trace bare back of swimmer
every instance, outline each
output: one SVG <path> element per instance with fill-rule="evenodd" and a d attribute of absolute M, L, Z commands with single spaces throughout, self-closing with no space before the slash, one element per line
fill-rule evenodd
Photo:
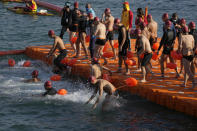
<path fill-rule="evenodd" d="M 104 92 L 107 93 L 107 94 L 103 103 L 102 104 L 102 109 L 106 109 L 105 108 L 109 102 L 110 97 L 115 94 L 116 89 L 111 83 L 106 80 L 100 79 L 96 79 L 95 77 L 91 77 L 91 80 L 90 80 L 93 85 L 95 85 L 95 89 L 93 94 L 90 98 L 86 103 L 87 105 L 96 95 L 98 91 L 99 93 L 99 95 L 96 101 L 92 107 L 94 110 L 101 99 L 103 95 Z"/>

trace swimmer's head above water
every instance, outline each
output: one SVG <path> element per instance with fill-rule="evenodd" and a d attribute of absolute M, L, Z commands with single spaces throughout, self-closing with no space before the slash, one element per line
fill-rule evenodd
<path fill-rule="evenodd" d="M 37 78 L 39 73 L 38 70 L 34 70 L 32 73 L 32 78 Z"/>
<path fill-rule="evenodd" d="M 45 89 L 48 90 L 51 88 L 52 88 L 52 82 L 50 81 L 46 81 L 44 85 Z"/>
<path fill-rule="evenodd" d="M 55 36 L 55 32 L 53 30 L 49 30 L 48 32 L 48 36 L 52 38 L 53 37 Z"/>
<path fill-rule="evenodd" d="M 96 77 L 92 76 L 89 77 L 89 82 L 92 84 L 96 84 L 97 80 Z"/>

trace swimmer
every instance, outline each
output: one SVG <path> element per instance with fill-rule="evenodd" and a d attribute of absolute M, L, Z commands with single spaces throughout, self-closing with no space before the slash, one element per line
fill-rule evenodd
<path fill-rule="evenodd" d="M 115 96 L 116 92 L 116 88 L 108 81 L 103 79 L 96 79 L 96 78 L 92 76 L 91 78 L 90 76 L 90 80 L 91 84 L 95 85 L 94 89 L 95 88 L 93 95 L 90 98 L 86 103 L 87 105 L 96 95 L 98 91 L 99 93 L 99 95 L 96 101 L 92 107 L 92 109 L 94 109 L 98 106 L 97 105 L 100 101 L 102 97 L 104 92 L 108 94 L 105 97 L 105 99 L 102 104 L 102 109 L 103 111 L 110 102 L 111 97 Z"/>
<path fill-rule="evenodd" d="M 114 56 L 114 59 L 118 58 L 116 56 L 116 51 L 114 47 L 113 48 L 114 41 L 113 43 L 114 37 L 113 27 L 114 25 L 114 18 L 111 13 L 111 10 L 108 8 L 106 8 L 102 16 L 102 20 L 101 18 L 102 24 L 103 22 L 106 26 L 107 31 L 106 38 L 106 43 L 109 39 L 109 42 L 111 46 Z"/>
<path fill-rule="evenodd" d="M 110 75 L 112 75 L 112 71 L 106 67 L 105 66 L 101 66 L 99 63 L 99 60 L 97 58 L 93 58 L 92 60 L 91 71 L 91 76 L 93 76 L 98 79 L 101 79 L 103 75 L 102 73 L 104 69 L 105 70 L 108 71 Z"/>
<path fill-rule="evenodd" d="M 183 29 L 183 33 L 180 37 L 178 52 L 180 52 L 183 56 L 183 60 L 182 58 L 184 69 L 184 84 L 181 86 L 186 87 L 187 81 L 190 78 L 192 81 L 192 88 L 196 87 L 195 86 L 195 69 L 193 60 L 194 58 L 194 50 L 195 46 L 194 42 L 194 38 L 193 36 L 188 34 L 189 30 L 188 32 L 188 28 L 186 25 Z"/>
<path fill-rule="evenodd" d="M 44 85 L 44 87 L 46 91 L 43 95 L 44 96 L 49 95 L 53 95 L 57 94 L 57 92 L 52 86 L 52 82 L 50 81 L 46 81 Z"/>
<path fill-rule="evenodd" d="M 130 71 L 127 64 L 126 65 L 127 53 L 129 46 L 129 38 L 127 33 L 126 30 L 125 26 L 121 23 L 120 24 L 120 19 L 118 18 L 116 18 L 114 22 L 115 26 L 114 27 L 115 30 L 118 30 L 118 35 L 119 51 L 119 65 L 118 70 L 117 72 L 121 73 L 122 71 L 122 64 L 123 60 L 126 68 L 126 72 L 125 75 L 129 75 L 130 73 Z"/>
<path fill-rule="evenodd" d="M 95 44 L 95 46 L 94 57 L 99 58 L 101 58 L 103 54 L 103 51 L 102 53 L 105 44 L 106 38 L 106 34 L 105 36 L 106 32 L 106 28 L 104 24 L 99 21 L 101 20 L 97 17 L 94 18 L 95 31 L 96 32 L 94 32 L 92 37 L 96 39 Z M 105 57 L 104 59 L 105 63 L 103 64 L 107 64 L 107 61 Z"/>
<path fill-rule="evenodd" d="M 61 65 L 61 60 L 65 58 L 67 55 L 67 50 L 65 48 L 63 40 L 58 36 L 56 36 L 54 31 L 53 30 L 49 30 L 48 35 L 50 38 L 54 39 L 54 43 L 47 56 L 46 57 L 48 58 L 53 55 L 55 55 L 55 50 L 58 49 L 60 53 L 57 57 L 58 58 L 55 58 L 53 62 L 56 67 L 54 68 L 58 69 L 54 72 L 58 71 L 56 72 L 62 71 L 65 67 L 62 63 Z"/>
<path fill-rule="evenodd" d="M 31 74 L 32 75 L 32 79 L 25 80 L 24 82 L 27 83 L 31 83 L 36 82 L 34 83 L 39 82 L 41 81 L 38 77 L 39 73 L 38 70 L 34 70 Z"/>
<path fill-rule="evenodd" d="M 143 35 L 140 29 L 136 29 L 135 31 L 135 35 L 136 34 L 138 38 L 141 43 L 142 49 L 141 54 L 144 54 L 144 57 L 141 61 L 141 67 L 143 78 L 141 81 L 142 82 L 146 82 L 146 76 L 147 72 L 149 72 L 153 75 L 152 71 L 151 70 L 151 65 L 150 61 L 152 57 L 152 52 L 149 40 L 146 38 L 147 37 Z"/>
<path fill-rule="evenodd" d="M 152 15 L 149 14 L 147 17 L 148 25 L 147 26 L 148 30 L 150 33 L 150 38 L 149 40 L 152 48 L 153 44 L 157 42 L 157 34 L 158 26 L 157 22 L 153 20 Z"/>
<path fill-rule="evenodd" d="M 90 3 L 87 3 L 85 7 L 86 7 L 86 11 L 87 15 L 92 14 L 93 18 L 96 17 L 95 11 L 93 10 Z"/>
<path fill-rule="evenodd" d="M 169 57 L 171 63 L 175 63 L 173 59 L 170 54 L 171 51 L 173 51 L 174 45 L 174 40 L 175 42 L 174 36 L 175 38 L 174 33 L 174 32 L 171 27 L 172 27 L 172 22 L 168 20 L 167 22 L 166 20 L 165 27 L 166 29 L 165 30 L 160 43 L 160 46 L 159 46 L 157 54 L 159 54 L 159 52 L 162 46 L 163 46 L 163 50 L 160 61 L 161 77 L 164 77 L 164 63 L 167 59 Z M 178 74 L 177 68 L 175 69 L 176 73 L 176 77 L 179 77 L 179 72 Z"/>

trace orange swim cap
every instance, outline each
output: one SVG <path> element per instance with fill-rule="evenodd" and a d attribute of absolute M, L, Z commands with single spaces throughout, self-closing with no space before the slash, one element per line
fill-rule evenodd
<path fill-rule="evenodd" d="M 122 4 L 126 4 L 129 5 L 129 3 L 130 2 L 126 1 Z"/>

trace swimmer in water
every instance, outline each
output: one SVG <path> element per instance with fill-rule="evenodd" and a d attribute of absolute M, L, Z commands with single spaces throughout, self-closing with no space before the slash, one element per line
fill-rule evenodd
<path fill-rule="evenodd" d="M 103 111 L 110 102 L 111 97 L 114 96 L 115 96 L 116 92 L 116 88 L 108 81 L 103 79 L 97 79 L 93 76 L 91 76 L 89 81 L 95 86 L 95 89 L 93 94 L 90 98 L 86 103 L 87 104 L 95 97 L 98 91 L 99 91 L 99 95 L 96 101 L 92 107 L 92 109 L 94 109 L 98 106 L 97 105 L 101 99 L 103 95 L 104 92 L 108 94 L 105 97 L 105 99 L 102 104 L 102 109 Z"/>
<path fill-rule="evenodd" d="M 41 81 L 38 77 L 39 72 L 37 71 L 39 70 L 35 70 L 30 74 L 32 75 L 32 79 L 25 80 L 24 82 L 27 83 L 31 83 L 36 82 L 34 83 L 39 82 Z"/>
<path fill-rule="evenodd" d="M 52 82 L 50 81 L 46 81 L 44 85 L 44 87 L 46 91 L 43 95 L 44 96 L 49 95 L 53 95 L 57 94 L 57 92 L 52 86 Z"/>

